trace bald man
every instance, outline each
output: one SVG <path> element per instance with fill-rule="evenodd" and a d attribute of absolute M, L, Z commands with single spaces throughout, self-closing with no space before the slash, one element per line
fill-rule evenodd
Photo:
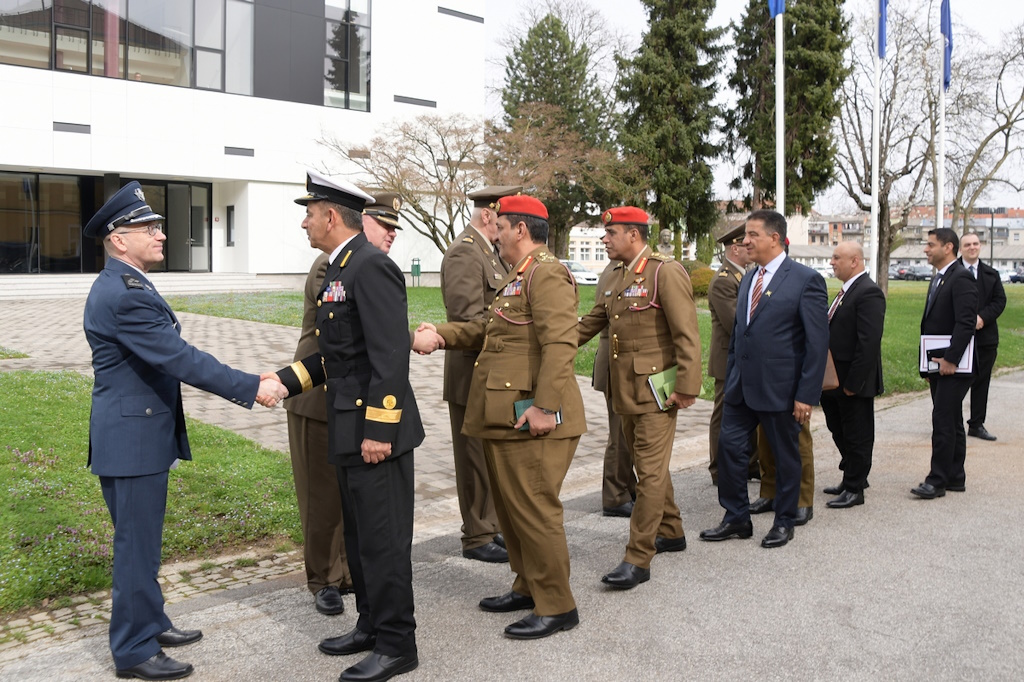
<path fill-rule="evenodd" d="M 828 427 L 841 456 L 840 468 L 843 472 L 842 482 L 836 486 L 825 488 L 823 492 L 838 496 L 826 504 L 830 508 L 847 508 L 863 504 L 867 479 L 871 466 L 874 438 L 873 399 L 883 391 L 881 348 L 886 302 L 883 292 L 865 273 L 863 249 L 858 242 L 843 242 L 835 247 L 831 261 L 835 276 L 844 283 L 829 307 L 830 347 L 839 381 L 839 388 L 822 393 L 821 404 Z"/>

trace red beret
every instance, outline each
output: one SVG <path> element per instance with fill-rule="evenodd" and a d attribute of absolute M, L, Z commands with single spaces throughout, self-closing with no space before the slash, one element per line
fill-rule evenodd
<path fill-rule="evenodd" d="M 548 218 L 548 211 L 542 202 L 536 198 L 524 195 L 505 196 L 499 200 L 496 206 L 497 215 L 513 214 L 530 216 L 547 220 Z"/>
<path fill-rule="evenodd" d="M 650 219 L 647 213 L 641 209 L 631 206 L 624 206 L 606 210 L 601 218 L 606 225 L 613 224 L 631 224 L 648 226 Z"/>

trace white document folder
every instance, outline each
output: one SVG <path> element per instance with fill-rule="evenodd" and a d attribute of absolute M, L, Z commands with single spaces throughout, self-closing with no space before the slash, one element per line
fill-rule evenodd
<path fill-rule="evenodd" d="M 928 351 L 940 350 L 949 347 L 951 343 L 951 335 L 921 335 L 920 340 L 919 363 L 919 372 L 935 373 L 939 371 L 938 361 L 928 361 Z M 974 370 L 973 366 L 975 342 L 974 336 L 972 337 L 964 352 L 956 369 L 955 373 L 971 374 Z"/>

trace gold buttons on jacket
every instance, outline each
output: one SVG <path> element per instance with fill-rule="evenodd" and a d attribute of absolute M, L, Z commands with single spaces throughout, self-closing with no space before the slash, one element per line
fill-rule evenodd
<path fill-rule="evenodd" d="M 474 367 L 475 367 L 479 366 L 479 362 L 477 361 L 478 362 L 474 362 Z"/>
<path fill-rule="evenodd" d="M 319 299 L 317 301 L 317 307 L 321 307 L 322 305 L 322 301 L 323 300 Z"/>
<path fill-rule="evenodd" d="M 504 304 L 504 307 L 507 308 L 509 307 L 509 302 L 506 301 Z"/>
<path fill-rule="evenodd" d="M 656 366 L 652 366 L 652 372 L 656 372 L 657 371 L 657 367 Z"/>
<path fill-rule="evenodd" d="M 334 316 L 333 312 L 329 312 L 329 319 L 333 319 L 334 317 Z"/>
<path fill-rule="evenodd" d="M 356 399 L 355 403 L 357 407 L 360 406 L 362 406 L 363 402 L 361 399 Z"/>
<path fill-rule="evenodd" d="M 511 384 L 510 382 L 506 382 L 505 385 L 506 388 L 511 388 Z"/>
<path fill-rule="evenodd" d="M 320 329 L 316 329 L 315 332 L 315 336 L 320 336 Z"/>
<path fill-rule="evenodd" d="M 616 353 L 614 354 L 613 355 L 613 359 L 617 359 L 618 358 L 618 354 Z"/>
<path fill-rule="evenodd" d="M 327 392 L 328 390 L 328 388 L 326 384 L 323 387 L 324 392 Z"/>
<path fill-rule="evenodd" d="M 617 334 L 612 334 L 612 338 L 614 339 L 617 339 Z"/>
<path fill-rule="evenodd" d="M 617 320 L 619 319 L 619 315 L 617 313 L 615 316 L 614 314 L 614 319 Z"/>

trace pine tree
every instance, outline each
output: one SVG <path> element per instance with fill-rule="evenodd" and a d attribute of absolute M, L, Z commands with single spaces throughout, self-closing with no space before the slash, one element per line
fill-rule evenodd
<path fill-rule="evenodd" d="M 802 0 L 789 4 L 784 17 L 785 119 L 786 213 L 799 208 L 808 213 L 815 196 L 833 184 L 835 177 L 837 151 L 832 124 L 841 112 L 840 87 L 850 72 L 843 57 L 849 44 L 849 22 L 843 12 L 844 0 Z M 756 208 L 775 196 L 775 37 L 774 24 L 764 0 L 749 0 L 747 9 L 736 31 L 736 65 L 729 82 L 739 96 L 738 106 L 727 117 L 728 151 L 735 154 L 745 147 L 751 156 L 732 186 L 739 188 L 745 181 L 751 184 L 752 193 L 745 202 Z"/>
<path fill-rule="evenodd" d="M 712 139 L 723 115 L 722 108 L 714 103 L 718 89 L 717 79 L 725 48 L 719 43 L 725 29 L 707 27 L 716 0 L 643 0 L 649 15 L 649 28 L 636 55 L 630 60 L 620 59 L 621 78 L 617 97 L 625 108 L 619 140 L 624 152 L 635 160 L 654 198 L 649 207 L 661 227 L 671 229 L 678 235 L 683 226 L 691 240 L 708 233 L 716 222 L 718 213 L 714 200 L 712 160 L 720 154 L 720 148 Z"/>

